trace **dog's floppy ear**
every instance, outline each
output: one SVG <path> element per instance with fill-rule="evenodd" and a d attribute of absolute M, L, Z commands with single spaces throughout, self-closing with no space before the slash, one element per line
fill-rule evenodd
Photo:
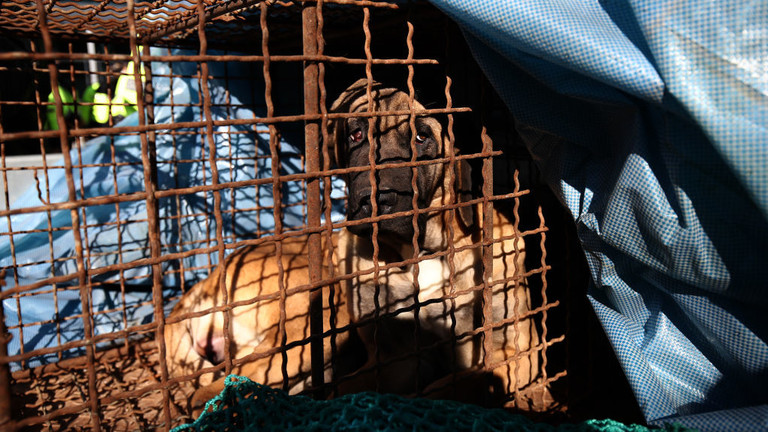
<path fill-rule="evenodd" d="M 454 166 L 454 182 L 457 200 L 459 204 L 471 201 L 473 196 L 472 189 L 472 172 L 470 164 L 465 158 L 456 162 Z M 476 225 L 474 205 L 466 205 L 458 208 L 459 221 L 460 220 L 465 229 L 470 230 Z"/>
<path fill-rule="evenodd" d="M 347 161 L 344 156 L 346 152 L 346 118 L 329 119 L 327 126 L 330 139 L 328 146 L 329 153 L 334 160 L 331 162 L 342 168 L 347 166 Z M 355 102 L 361 98 L 366 96 L 368 80 L 365 77 L 357 81 L 347 88 L 333 103 L 330 110 L 331 113 L 348 113 L 353 112 L 355 108 Z M 372 85 L 372 90 L 380 88 L 381 84 L 373 80 Z M 362 102 L 367 105 L 367 100 Z"/>

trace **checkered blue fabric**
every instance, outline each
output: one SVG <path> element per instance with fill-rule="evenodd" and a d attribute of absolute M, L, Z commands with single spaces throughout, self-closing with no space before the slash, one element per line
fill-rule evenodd
<path fill-rule="evenodd" d="M 768 5 L 768 1 L 630 0 L 625 2 L 584 0 L 430 0 L 460 24 L 476 58 L 518 121 L 517 129 L 548 180 L 572 214 L 593 276 L 588 296 L 609 337 L 648 422 L 675 420 L 702 430 L 768 430 L 768 253 Z"/>

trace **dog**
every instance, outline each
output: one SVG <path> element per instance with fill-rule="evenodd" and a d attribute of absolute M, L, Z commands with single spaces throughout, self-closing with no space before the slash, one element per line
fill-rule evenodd
<path fill-rule="evenodd" d="M 332 105 L 331 112 L 349 114 L 328 122 L 329 151 L 339 168 L 362 168 L 345 174 L 348 191 L 347 222 L 357 222 L 323 240 L 323 251 L 333 247 L 333 261 L 324 264 L 323 275 L 355 275 L 323 289 L 324 330 L 353 324 L 365 348 L 364 363 L 338 386 L 338 394 L 369 390 L 443 398 L 466 399 L 476 403 L 478 396 L 524 410 L 536 410 L 551 398 L 545 385 L 531 386 L 539 377 L 539 338 L 531 310 L 531 300 L 524 273 L 525 244 L 503 213 L 492 212 L 493 230 L 493 272 L 483 272 L 483 207 L 472 202 L 471 169 L 466 160 L 458 160 L 439 120 L 426 114 L 424 106 L 398 89 L 361 79 L 345 90 Z M 308 285 L 306 237 L 284 239 L 280 262 L 274 254 L 276 243 L 244 248 L 232 254 L 208 278 L 192 287 L 172 310 L 165 329 L 166 361 L 171 377 L 197 375 L 191 406 L 196 410 L 223 389 L 223 377 L 198 372 L 223 361 L 228 350 L 233 359 L 256 357 L 250 362 L 235 361 L 231 372 L 249 377 L 255 381 L 298 392 L 307 387 L 311 366 L 308 344 L 296 344 L 283 355 L 279 348 L 309 338 L 309 296 L 305 291 L 280 298 L 280 274 L 283 289 Z M 231 303 L 247 302 L 229 310 L 229 337 L 223 337 L 224 311 L 200 314 L 224 305 L 221 281 Z M 492 313 L 492 322 L 482 322 L 483 308 Z M 338 334 L 337 344 L 348 343 L 347 334 Z M 281 309 L 285 309 L 283 333 L 280 329 Z M 330 359 L 329 343 L 324 343 L 325 359 Z M 370 114 L 389 111 L 401 114 L 378 116 Z M 180 320 L 182 314 L 192 314 L 191 318 Z M 511 401 L 502 397 L 507 394 L 515 395 Z"/>
<path fill-rule="evenodd" d="M 347 221 L 364 221 L 350 226 L 339 234 L 340 273 L 365 273 L 345 281 L 352 321 L 360 324 L 360 336 L 368 350 L 368 361 L 361 371 L 369 371 L 352 384 L 352 390 L 369 389 L 398 393 L 423 394 L 441 398 L 468 398 L 477 403 L 478 394 L 487 400 L 521 410 L 542 410 L 553 402 L 547 385 L 533 385 L 540 376 L 538 346 L 540 342 L 531 309 L 531 298 L 524 272 L 525 243 L 508 218 L 498 210 L 491 213 L 493 240 L 493 269 L 485 282 L 482 261 L 483 206 L 478 203 L 461 205 L 472 199 L 471 168 L 465 158 L 459 161 L 439 120 L 424 113 L 426 108 L 403 91 L 361 79 L 348 88 L 333 104 L 331 112 L 367 114 L 373 112 L 414 112 L 414 120 L 407 114 L 379 116 L 350 116 L 336 120 L 331 130 L 337 166 L 346 168 L 377 166 L 372 178 L 371 169 L 347 173 L 348 201 Z M 376 229 L 370 221 L 375 200 L 378 217 L 421 209 L 416 218 L 411 214 L 379 220 Z M 402 163 L 453 158 L 453 168 L 444 163 L 421 164 L 415 168 Z M 483 289 L 492 321 L 482 323 Z M 443 208 L 458 203 L 459 207 L 453 212 Z M 457 373 L 477 371 L 457 379 Z"/>
<path fill-rule="evenodd" d="M 196 415 L 200 413 L 207 401 L 221 392 L 224 387 L 224 374 L 222 370 L 200 374 L 201 370 L 215 366 L 223 362 L 228 353 L 235 361 L 230 373 L 248 377 L 257 382 L 299 393 L 307 387 L 311 370 L 311 354 L 307 341 L 310 336 L 309 311 L 310 300 L 308 291 L 293 292 L 289 290 L 309 285 L 308 237 L 302 236 L 283 239 L 280 243 L 280 260 L 276 254 L 278 245 L 274 242 L 241 248 L 233 253 L 204 280 L 196 284 L 185 293 L 169 314 L 164 332 L 166 351 L 166 362 L 170 378 L 195 376 L 191 383 L 195 389 L 186 409 Z M 336 284 L 322 287 L 324 332 L 349 324 L 347 297 Z M 334 259 L 322 265 L 322 278 L 329 278 L 333 267 L 338 265 Z M 224 327 L 225 312 L 229 317 L 229 334 L 225 338 Z M 330 344 L 325 343 L 324 358 L 330 359 L 332 354 Z M 338 333 L 337 344 L 345 344 L 346 333 Z M 330 248 L 328 239 L 322 236 L 323 249 Z M 227 294 L 225 303 L 220 281 L 224 284 Z M 330 243 L 338 243 L 338 234 L 333 234 Z M 289 291 L 281 297 L 281 287 Z M 225 304 L 235 306 L 222 311 Z M 283 354 L 281 347 L 289 346 Z"/>

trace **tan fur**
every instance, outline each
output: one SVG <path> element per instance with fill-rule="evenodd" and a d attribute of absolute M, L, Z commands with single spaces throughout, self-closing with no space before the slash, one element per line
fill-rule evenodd
<path fill-rule="evenodd" d="M 231 373 L 247 376 L 257 382 L 277 387 L 283 387 L 282 353 L 273 351 L 281 346 L 279 329 L 281 304 L 279 288 L 279 270 L 275 244 L 269 243 L 259 246 L 242 248 L 227 258 L 223 266 L 217 267 L 208 278 L 193 286 L 181 299 L 170 314 L 169 319 L 195 312 L 203 312 L 225 304 L 219 282 L 221 269 L 226 268 L 225 284 L 229 303 L 247 302 L 228 311 L 230 322 L 230 354 L 235 360 L 254 353 L 256 358 L 244 364 L 234 366 Z M 200 316 L 165 325 L 166 358 L 170 377 L 188 376 L 213 365 L 195 349 L 195 344 L 217 337 L 223 338 L 224 312 L 213 312 Z M 283 285 L 288 290 L 309 284 L 306 237 L 284 239 L 281 246 Z M 306 340 L 309 336 L 309 292 L 303 291 L 285 297 L 285 344 Z M 303 389 L 311 369 L 309 344 L 288 349 L 287 375 L 289 388 L 294 393 Z M 202 374 L 194 383 L 198 388 L 191 402 L 193 410 L 198 411 L 204 403 L 223 389 L 223 372 Z M 337 327 L 349 324 L 345 294 L 335 285 L 333 291 Z M 324 330 L 330 330 L 330 311 L 328 301 L 332 289 L 326 286 L 323 290 Z M 329 265 L 323 265 L 323 278 L 329 277 Z M 330 345 L 326 344 L 325 359 L 330 358 Z M 337 338 L 340 345 L 345 337 L 341 335 Z M 338 238 L 334 233 L 333 242 Z"/>

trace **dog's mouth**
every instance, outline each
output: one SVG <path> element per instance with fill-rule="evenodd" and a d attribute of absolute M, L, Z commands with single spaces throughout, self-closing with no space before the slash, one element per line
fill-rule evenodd
<path fill-rule="evenodd" d="M 381 216 L 412 210 L 413 192 L 382 188 L 376 192 L 376 215 Z M 348 208 L 348 220 L 355 221 L 370 218 L 373 214 L 373 196 L 371 188 L 367 188 L 351 193 Z M 398 217 L 381 220 L 377 222 L 379 234 L 396 235 L 400 240 L 409 238 L 413 235 L 412 216 L 407 215 Z M 352 225 L 347 228 L 354 234 L 365 237 L 370 237 L 373 232 L 373 225 L 370 221 Z"/>

